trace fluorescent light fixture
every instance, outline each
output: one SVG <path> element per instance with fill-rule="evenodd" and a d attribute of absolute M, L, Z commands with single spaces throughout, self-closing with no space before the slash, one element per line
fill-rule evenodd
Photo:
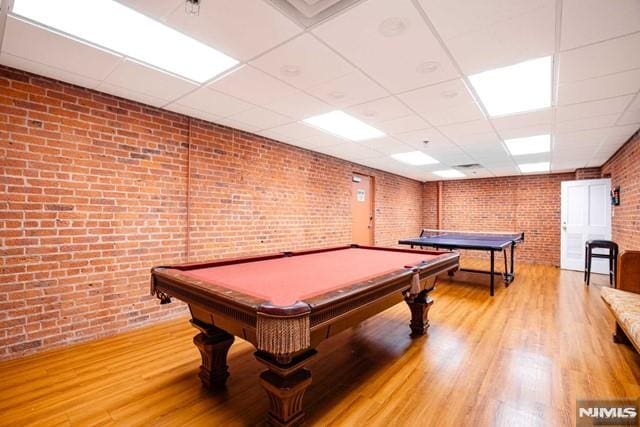
<path fill-rule="evenodd" d="M 319 129 L 353 141 L 360 141 L 377 138 L 385 136 L 385 134 L 377 129 L 339 110 L 329 112 L 302 120 L 306 123 Z"/>
<path fill-rule="evenodd" d="M 196 82 L 202 83 L 235 66 L 238 61 L 184 34 L 112 0 L 93 0 L 89 2 L 81 0 L 15 0 L 12 13 L 90 43 L 113 51 L 138 61 Z"/>
<path fill-rule="evenodd" d="M 445 170 L 433 171 L 432 173 L 440 177 L 445 178 L 458 178 L 463 177 L 466 175 L 461 172 L 457 170 L 453 169 L 447 169 L 449 170 Z"/>
<path fill-rule="evenodd" d="M 534 136 L 510 139 L 504 140 L 511 155 L 516 156 L 528 154 L 543 153 L 550 151 L 550 135 L 548 134 Z"/>
<path fill-rule="evenodd" d="M 522 173 L 543 172 L 548 172 L 550 168 L 550 163 L 548 162 L 538 162 L 536 163 L 531 163 L 519 164 L 518 166 L 520 170 Z"/>
<path fill-rule="evenodd" d="M 410 152 L 399 153 L 391 155 L 392 158 L 398 161 L 412 165 L 417 166 L 440 163 L 437 160 L 426 154 L 420 151 L 412 151 Z"/>
<path fill-rule="evenodd" d="M 469 76 L 470 81 L 488 112 L 490 116 L 498 116 L 546 108 L 551 107 L 552 56 L 548 56 L 497 69 L 490 70 Z"/>

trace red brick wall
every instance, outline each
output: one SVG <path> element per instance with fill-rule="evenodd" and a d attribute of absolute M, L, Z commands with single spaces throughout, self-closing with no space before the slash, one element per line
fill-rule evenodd
<path fill-rule="evenodd" d="M 192 121 L 190 154 L 188 149 L 190 120 L 186 117 L 0 66 L 0 154 L 1 170 L 0 231 L 0 359 L 15 357 L 59 345 L 91 339 L 185 313 L 182 303 L 162 305 L 148 295 L 150 266 L 185 261 L 188 247 L 191 260 L 350 243 L 350 174 L 355 171 L 374 176 L 376 196 L 376 244 L 393 245 L 399 236 L 414 235 L 422 225 L 422 183 L 279 143 L 236 130 L 196 120 Z M 187 159 L 190 155 L 190 217 L 187 224 Z"/>
<path fill-rule="evenodd" d="M 496 231 L 525 231 L 525 243 L 518 248 L 518 259 L 529 262 L 558 265 L 560 258 L 560 181 L 575 179 L 575 174 L 557 174 L 446 181 L 442 182 L 441 229 Z M 434 210 L 433 203 L 438 202 L 434 194 L 437 188 L 432 182 L 424 185 L 423 199 L 425 227 L 433 228 L 432 222 L 426 222 Z M 469 252 L 470 256 L 483 256 L 478 252 Z"/>
<path fill-rule="evenodd" d="M 583 168 L 575 170 L 575 180 L 590 179 L 598 179 L 602 177 L 602 172 L 600 167 L 593 167 L 589 168 Z"/>
<path fill-rule="evenodd" d="M 438 182 L 425 182 L 423 192 L 423 227 L 426 228 L 437 229 L 439 225 L 438 193 Z"/>
<path fill-rule="evenodd" d="M 619 245 L 622 250 L 640 250 L 640 133 L 636 133 L 619 151 L 602 166 L 602 173 L 611 177 L 613 187 L 620 186 L 620 205 L 613 207 L 614 215 L 612 219 L 612 237 Z"/>

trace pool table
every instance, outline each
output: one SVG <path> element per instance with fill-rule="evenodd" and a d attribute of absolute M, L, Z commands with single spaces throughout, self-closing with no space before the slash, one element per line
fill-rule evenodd
<path fill-rule="evenodd" d="M 302 397 L 311 380 L 311 372 L 304 367 L 313 357 L 320 342 L 404 300 L 408 304 L 411 314 L 410 329 L 413 336 L 423 335 L 428 327 L 428 310 L 433 301 L 428 294 L 432 289 L 438 274 L 458 269 L 458 253 L 350 245 L 346 246 L 170 266 L 154 267 L 151 273 L 151 293 L 167 304 L 172 296 L 188 303 L 194 326 L 201 331 L 193 339 L 202 356 L 199 376 L 204 386 L 211 389 L 224 386 L 228 375 L 227 354 L 235 335 L 252 343 L 256 347 L 255 358 L 268 368 L 260 376 L 260 381 L 269 398 L 270 406 L 267 420 L 270 425 L 299 425 L 304 419 Z"/>

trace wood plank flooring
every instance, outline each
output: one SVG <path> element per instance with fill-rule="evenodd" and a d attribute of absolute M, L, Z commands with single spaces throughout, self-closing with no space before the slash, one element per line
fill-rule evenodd
<path fill-rule="evenodd" d="M 402 303 L 320 345 L 318 358 L 310 365 L 314 380 L 305 397 L 308 425 L 427 426 L 493 425 L 522 426 L 575 425 L 575 398 L 640 397 L 640 356 L 629 347 L 611 342 L 613 320 L 600 298 L 599 287 L 607 283 L 606 277 L 595 275 L 591 287 L 584 286 L 581 273 L 563 271 L 546 266 L 518 264 L 516 281 L 507 290 L 500 284 L 494 298 L 488 297 L 487 278 L 462 272 L 451 281 L 440 279 L 434 298 L 428 336 L 417 339 L 409 338 L 409 309 Z M 267 409 L 267 399 L 257 380 L 262 367 L 252 358 L 253 347 L 237 338 L 229 357 L 231 375 L 226 392 L 216 394 L 203 391 L 197 377 L 200 356 L 191 341 L 196 332 L 183 318 L 98 341 L 0 363 L 0 425 L 151 425 L 160 426 L 261 425 Z M 480 261 L 469 261 L 464 264 L 478 268 Z"/>

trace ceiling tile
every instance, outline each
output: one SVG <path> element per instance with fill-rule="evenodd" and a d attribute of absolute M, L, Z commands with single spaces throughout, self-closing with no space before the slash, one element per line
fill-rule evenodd
<path fill-rule="evenodd" d="M 517 156 L 513 156 L 513 160 L 516 164 L 537 163 L 542 162 L 546 162 L 550 161 L 551 157 L 551 153 L 535 153 L 537 154 L 532 154 Z"/>
<path fill-rule="evenodd" d="M 272 75 L 300 89 L 307 89 L 356 71 L 351 65 L 309 34 L 304 34 L 278 47 L 254 60 L 251 64 Z"/>
<path fill-rule="evenodd" d="M 504 140 L 508 139 L 525 137 L 539 135 L 548 134 L 552 133 L 552 124 L 539 124 L 541 125 L 528 126 L 520 128 L 514 128 L 504 129 L 498 130 L 499 136 Z"/>
<path fill-rule="evenodd" d="M 640 110 L 640 93 L 638 93 L 635 97 L 628 109 L 629 110 Z"/>
<path fill-rule="evenodd" d="M 599 167 L 601 166 L 608 160 L 609 156 L 601 156 L 603 157 L 597 156 L 599 157 L 595 157 L 589 161 L 586 165 L 586 167 Z"/>
<path fill-rule="evenodd" d="M 286 123 L 290 123 L 292 119 L 287 117 L 260 107 L 254 108 L 240 112 L 229 117 L 231 119 L 240 121 L 258 129 L 264 129 L 271 128 L 282 125 Z"/>
<path fill-rule="evenodd" d="M 360 144 L 353 142 L 346 142 L 336 145 L 315 147 L 313 151 L 318 151 L 329 155 L 351 161 L 369 158 L 375 158 L 380 157 L 380 153 L 372 149 L 370 149 Z"/>
<path fill-rule="evenodd" d="M 630 33 L 640 31 L 640 3 L 636 0 L 618 0 L 614 1 L 600 0 L 562 0 L 562 24 L 561 49 L 564 50 L 616 37 Z"/>
<path fill-rule="evenodd" d="M 574 132 L 582 130 L 602 128 L 613 126 L 620 115 L 620 114 L 612 114 L 608 115 L 598 116 L 584 118 L 556 123 L 554 127 L 554 131 L 556 134 L 568 132 Z"/>
<path fill-rule="evenodd" d="M 623 114 L 622 115 L 615 124 L 621 125 L 638 124 L 640 125 L 640 110 L 631 110 L 633 111 L 628 111 Z"/>
<path fill-rule="evenodd" d="M 410 177 L 411 174 L 415 174 L 417 172 L 408 165 L 402 163 L 395 160 L 389 156 L 385 156 L 381 157 L 377 157 L 358 160 L 358 163 L 363 165 L 369 167 L 385 171 L 396 174 L 401 176 Z M 415 179 L 421 179 L 419 178 L 412 178 Z"/>
<path fill-rule="evenodd" d="M 32 73 L 92 89 L 96 88 L 99 84 L 100 80 L 93 79 L 82 75 L 67 71 L 37 62 L 32 61 L 16 56 L 11 55 L 4 52 L 0 54 L 0 64 L 27 71 Z"/>
<path fill-rule="evenodd" d="M 191 82 L 171 75 L 161 71 L 137 63 L 128 59 L 121 62 L 111 74 L 106 78 L 104 82 L 110 85 L 117 86 L 126 90 L 144 94 L 153 97 L 164 100 L 164 103 L 174 100 L 197 88 L 197 85 Z"/>
<path fill-rule="evenodd" d="M 521 175 L 521 173 L 517 167 L 517 166 L 513 165 L 511 166 L 498 166 L 489 168 L 490 172 L 491 172 L 496 176 L 510 176 Z"/>
<path fill-rule="evenodd" d="M 459 145 L 463 145 L 483 143 L 500 143 L 500 139 L 493 130 L 488 120 L 477 120 L 468 122 L 444 126 L 440 126 L 438 129 L 452 141 Z"/>
<path fill-rule="evenodd" d="M 125 88 L 107 83 L 102 82 L 97 85 L 96 90 L 123 98 L 149 105 L 158 107 L 166 104 L 167 100 L 163 99 L 147 94 L 138 92 L 129 88 Z"/>
<path fill-rule="evenodd" d="M 410 115 L 382 122 L 377 122 L 373 125 L 378 129 L 388 134 L 397 134 L 426 128 L 428 125 L 421 117 L 414 115 Z"/>
<path fill-rule="evenodd" d="M 509 161 L 510 157 L 503 145 L 500 143 L 476 143 L 478 144 L 469 145 L 462 147 L 462 150 L 471 156 L 476 160 L 483 160 L 479 163 L 493 164 L 494 163 L 504 163 L 505 161 Z"/>
<path fill-rule="evenodd" d="M 474 168 L 470 169 L 460 168 L 459 170 L 466 175 L 466 177 L 461 179 L 471 179 L 471 178 L 475 179 L 492 177 L 493 173 L 489 170 L 484 168 Z"/>
<path fill-rule="evenodd" d="M 338 108 L 342 108 L 362 103 L 387 96 L 389 94 L 383 88 L 360 72 L 357 71 L 321 84 L 308 89 L 307 92 Z"/>
<path fill-rule="evenodd" d="M 358 117 L 362 120 L 369 122 L 382 122 L 410 115 L 412 111 L 394 97 L 387 97 L 350 107 L 346 111 Z"/>
<path fill-rule="evenodd" d="M 426 129 L 420 129 L 408 132 L 394 134 L 394 138 L 415 148 L 421 150 L 426 147 L 435 148 L 450 148 L 456 146 L 435 128 L 428 128 Z M 424 143 L 428 140 L 427 144 Z"/>
<path fill-rule="evenodd" d="M 275 9 L 265 2 L 260 1 L 218 0 L 200 2 L 200 11 L 198 16 L 188 15 L 184 10 L 184 6 L 177 8 L 169 17 L 166 23 L 236 59 L 248 60 L 300 33 L 301 29 Z"/>
<path fill-rule="evenodd" d="M 218 91 L 258 105 L 264 105 L 268 104 L 293 93 L 295 89 L 275 78 L 253 67 L 247 65 L 213 82 L 208 86 Z"/>
<path fill-rule="evenodd" d="M 353 143 L 337 136 L 318 131 L 315 135 L 302 139 L 303 142 L 311 147 L 325 147 L 342 144 L 346 142 Z"/>
<path fill-rule="evenodd" d="M 257 134 L 270 139 L 286 143 L 295 145 L 298 139 L 292 137 L 286 136 L 276 131 L 277 128 L 270 129 L 265 129 L 256 131 Z"/>
<path fill-rule="evenodd" d="M 561 122 L 565 121 L 616 113 L 621 113 L 629 104 L 634 95 L 626 95 L 612 98 L 589 102 L 567 105 L 556 107 L 556 122 Z"/>
<path fill-rule="evenodd" d="M 199 110 L 182 105 L 173 103 L 165 107 L 164 108 L 170 111 L 176 112 L 190 117 L 199 119 L 207 121 L 213 123 L 218 123 L 224 118 L 219 116 Z"/>
<path fill-rule="evenodd" d="M 119 2 L 148 16 L 160 21 L 165 21 L 168 16 L 179 7 L 184 11 L 184 2 L 181 0 L 116 0 Z"/>
<path fill-rule="evenodd" d="M 569 83 L 620 72 L 640 68 L 640 33 L 623 37 L 560 53 L 559 60 L 559 67 L 560 71 L 559 80 L 560 84 Z"/>
<path fill-rule="evenodd" d="M 25 69 L 32 72 L 45 71 L 51 68 L 53 72 L 60 70 L 61 74 L 70 76 L 77 75 L 79 79 L 85 79 L 89 81 L 100 81 L 107 77 L 111 72 L 121 61 L 122 57 L 104 50 L 95 48 L 87 44 L 45 29 L 39 26 L 28 23 L 12 16 L 7 16 L 4 38 L 2 40 L 2 53 L 19 57 L 28 61 L 25 65 L 33 62 L 45 65 L 37 70 Z"/>
<path fill-rule="evenodd" d="M 254 107 L 254 106 L 238 99 L 205 87 L 202 87 L 173 103 L 222 117 L 226 117 Z"/>
<path fill-rule="evenodd" d="M 624 143 L 638 130 L 638 126 L 635 123 L 630 125 L 618 126 L 612 127 L 608 129 L 608 133 L 604 139 L 603 144 L 617 144 L 618 147 Z"/>
<path fill-rule="evenodd" d="M 275 127 L 269 130 L 285 137 L 298 140 L 312 137 L 323 133 L 312 127 L 299 122 L 295 122 Z"/>
<path fill-rule="evenodd" d="M 472 74 L 494 68 L 510 65 L 530 59 L 551 55 L 554 51 L 555 33 L 555 0 L 535 0 L 531 1 L 519 0 L 508 1 L 494 0 L 476 2 L 465 0 L 420 0 L 420 3 L 457 61 L 466 74 Z"/>
<path fill-rule="evenodd" d="M 391 92 L 396 93 L 454 78 L 459 75 L 444 51 L 410 0 L 369 0 L 360 4 L 319 26 L 313 32 Z"/>
<path fill-rule="evenodd" d="M 402 142 L 390 137 L 384 137 L 382 138 L 378 138 L 368 141 L 360 142 L 360 144 L 368 148 L 373 149 L 385 155 L 389 155 L 399 153 L 407 152 L 416 150 L 414 148 Z"/>
<path fill-rule="evenodd" d="M 537 111 L 505 116 L 491 119 L 491 121 L 497 130 L 522 128 L 531 126 L 542 125 L 548 125 L 552 123 L 553 119 L 553 110 L 551 108 Z"/>
<path fill-rule="evenodd" d="M 553 141 L 553 151 L 565 149 L 572 149 L 588 147 L 591 148 L 599 146 L 603 139 L 611 133 L 610 129 L 602 128 L 598 129 L 594 129 L 568 133 L 554 134 Z"/>
<path fill-rule="evenodd" d="M 297 90 L 292 94 L 285 96 L 265 106 L 271 110 L 296 119 L 301 120 L 320 114 L 334 110 L 335 108 L 301 91 Z"/>
<path fill-rule="evenodd" d="M 470 121 L 484 118 L 483 114 L 464 84 L 462 80 L 456 80 L 426 87 L 398 95 L 401 100 L 435 126 Z"/>
<path fill-rule="evenodd" d="M 551 165 L 551 170 L 555 172 L 557 171 L 574 170 L 580 168 L 586 167 L 589 159 L 583 160 L 573 160 L 552 160 Z"/>
<path fill-rule="evenodd" d="M 219 119 L 217 123 L 226 126 L 236 129 L 245 131 L 251 133 L 256 133 L 259 129 L 259 127 L 227 117 Z"/>
<path fill-rule="evenodd" d="M 428 148 L 422 151 L 438 160 L 442 163 L 449 166 L 474 163 L 474 159 L 466 153 L 460 149 L 454 150 L 431 150 Z"/>
<path fill-rule="evenodd" d="M 559 85 L 558 92 L 558 104 L 563 105 L 614 97 L 623 95 L 636 93 L 640 88 L 640 69 L 639 69 L 624 72 L 596 78 L 572 83 L 563 84 Z"/>

